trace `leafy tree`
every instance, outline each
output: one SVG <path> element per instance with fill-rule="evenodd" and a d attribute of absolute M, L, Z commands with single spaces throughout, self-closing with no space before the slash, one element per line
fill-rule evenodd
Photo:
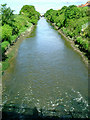
<path fill-rule="evenodd" d="M 9 8 L 5 7 L 8 5 L 6 4 L 2 4 L 1 7 L 0 12 L 1 10 L 2 20 L 2 25 L 7 24 L 11 24 L 11 23 L 14 19 L 14 15 L 13 12 L 15 11 L 10 9 L 12 8 L 8 7 Z"/>
<path fill-rule="evenodd" d="M 66 6 L 62 7 L 59 11 L 58 9 L 58 16 L 61 14 L 65 14 L 65 10 L 66 11 L 68 7 Z"/>
<path fill-rule="evenodd" d="M 20 13 L 20 14 L 27 15 L 29 17 L 30 17 L 34 14 L 35 10 L 34 6 L 30 5 L 25 5 L 21 8 Z"/>
<path fill-rule="evenodd" d="M 67 18 L 70 19 L 77 18 L 75 19 L 80 18 L 80 11 L 78 7 L 74 5 L 72 5 L 68 7 L 67 8 L 65 12 L 65 16 L 67 20 Z"/>
<path fill-rule="evenodd" d="M 20 11 L 20 15 L 24 15 L 28 17 L 29 19 L 30 17 L 30 22 L 35 25 L 36 24 L 37 24 L 38 19 L 39 21 L 40 13 L 36 11 L 34 6 L 30 5 L 26 5 L 22 7 Z"/>

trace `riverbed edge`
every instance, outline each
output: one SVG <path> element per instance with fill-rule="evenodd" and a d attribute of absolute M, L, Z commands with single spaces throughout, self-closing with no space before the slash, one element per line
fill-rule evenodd
<path fill-rule="evenodd" d="M 85 53 L 81 52 L 79 48 L 75 46 L 75 44 L 73 40 L 71 40 L 68 38 L 67 37 L 62 31 L 61 29 L 57 29 L 59 28 L 53 23 L 51 23 L 48 19 L 47 22 L 49 22 L 58 32 L 58 33 L 64 37 L 66 41 L 67 41 L 71 44 L 70 45 L 73 49 L 75 51 L 82 57 L 82 59 L 88 69 L 89 62 L 88 59 L 84 54 Z"/>
<path fill-rule="evenodd" d="M 17 55 L 17 49 L 16 51 L 17 47 L 16 48 L 17 44 L 19 46 L 20 43 L 24 40 L 23 37 L 25 38 L 29 36 L 27 35 L 30 35 L 34 29 L 35 27 L 35 25 L 33 25 L 29 27 L 17 37 L 14 44 L 8 48 L 6 52 L 5 51 L 5 55 L 8 55 L 6 56 L 10 55 L 11 56 L 9 57 L 4 61 L 1 61 L 2 66 L 3 66 L 3 62 L 5 63 L 6 61 L 6 64 L 11 63 L 9 62 L 13 60 L 12 59 Z M 3 76 L 4 74 L 10 66 L 10 64 L 6 69 L 1 71 L 1 72 Z M 15 55 L 11 55 L 12 53 Z"/>

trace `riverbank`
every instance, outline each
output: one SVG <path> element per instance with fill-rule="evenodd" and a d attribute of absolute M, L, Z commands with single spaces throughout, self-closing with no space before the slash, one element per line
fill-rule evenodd
<path fill-rule="evenodd" d="M 0 23 L 2 23 L 0 26 L 0 27 L 2 31 L 1 37 L 0 40 L 1 51 L 2 59 L 1 61 L 3 61 L 2 64 L 2 71 L 4 71 L 10 66 L 8 61 L 10 61 L 8 60 L 12 58 L 12 55 L 13 57 L 16 53 L 15 52 L 16 50 L 12 52 L 10 52 L 10 55 L 9 53 L 8 55 L 9 51 L 13 51 L 11 50 L 13 45 L 14 46 L 17 42 L 15 42 L 19 40 L 17 39 L 21 39 L 20 36 L 24 36 L 24 33 L 23 32 L 27 30 L 27 29 L 33 25 L 36 25 L 38 21 L 40 18 L 40 13 L 37 11 L 36 11 L 34 6 L 28 5 L 24 5 L 19 12 L 19 14 L 14 14 L 10 7 L 7 7 L 7 4 L 3 4 L 2 6 L 1 4 L 1 11 L 2 15 L 1 13 L 3 19 L 0 20 Z M 7 10 L 7 15 L 6 13 Z"/>
<path fill-rule="evenodd" d="M 68 6 L 64 6 L 59 10 L 55 10 L 51 9 L 47 11 L 46 12 L 44 15 L 46 19 L 50 21 L 50 23 L 54 23 L 54 24 L 56 28 L 60 33 L 61 34 L 65 37 L 70 41 L 72 45 L 71 46 L 82 56 L 83 60 L 88 67 L 88 60 L 90 60 L 90 56 L 89 53 L 90 55 L 89 40 L 90 37 L 89 32 L 89 23 L 88 25 L 89 14 L 88 7 L 78 8 L 78 7 L 74 5 L 69 5 L 71 6 L 66 7 Z"/>
<path fill-rule="evenodd" d="M 88 70 L 85 65 L 82 61 L 81 57 L 73 50 L 67 41 L 64 40 L 64 37 L 60 36 L 60 34 L 55 30 L 53 28 L 44 18 L 41 18 L 38 22 L 38 24 L 34 30 L 33 30 L 32 34 L 22 41 L 19 46 L 17 56 L 12 59 L 10 63 L 10 66 L 2 77 L 3 77 L 3 99 L 2 103 L 3 107 L 3 111 L 1 112 L 5 113 L 10 116 L 16 116 L 17 118 L 16 114 L 18 114 L 19 118 L 23 117 L 24 119 L 26 115 L 30 113 L 32 115 L 33 113 L 32 108 L 37 108 L 35 109 L 42 112 L 42 116 L 60 116 L 71 118 L 70 114 L 75 118 L 83 118 L 88 117 Z M 17 113 L 12 115 L 11 115 L 12 113 Z M 55 111 L 54 113 L 52 112 Z M 41 114 L 40 112 L 38 113 Z"/>
<path fill-rule="evenodd" d="M 3 75 L 4 73 L 8 68 L 9 66 L 10 68 L 10 63 L 12 60 L 17 54 L 18 48 L 20 44 L 24 39 L 30 35 L 33 30 L 35 26 L 36 25 L 33 25 L 28 28 L 27 29 L 27 30 L 21 33 L 22 34 L 18 36 L 15 41 L 16 41 L 13 45 L 9 47 L 5 53 L 5 54 L 7 57 L 5 61 L 2 61 L 2 71 Z"/>
<path fill-rule="evenodd" d="M 49 23 L 53 26 L 54 26 L 54 27 L 58 32 L 58 34 L 59 32 L 61 36 L 62 35 L 65 39 L 65 40 L 69 42 L 71 46 L 74 50 L 75 51 L 81 56 L 83 61 L 88 68 L 88 59 L 84 54 L 84 52 L 80 51 L 80 50 L 76 44 L 75 46 L 75 42 L 68 37 L 67 39 L 67 37 L 63 32 L 62 30 L 57 27 L 54 23 L 52 23 L 48 20 Z"/>

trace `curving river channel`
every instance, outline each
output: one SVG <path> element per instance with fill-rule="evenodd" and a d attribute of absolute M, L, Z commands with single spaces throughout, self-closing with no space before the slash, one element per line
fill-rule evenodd
<path fill-rule="evenodd" d="M 16 56 L 11 64 L 12 67 L 9 68 L 6 75 L 3 76 L 3 99 L 4 111 L 12 112 L 13 111 L 17 113 L 29 114 L 33 114 L 30 111 L 34 108 L 36 108 L 39 114 L 42 110 L 42 115 L 45 116 L 65 116 L 70 117 L 71 113 L 74 117 L 88 117 L 88 70 L 79 54 L 74 51 L 70 46 L 66 40 L 48 23 L 46 21 L 43 17 L 39 21 L 37 26 L 32 34 L 27 38 L 23 40 L 19 47 L 17 56 Z"/>

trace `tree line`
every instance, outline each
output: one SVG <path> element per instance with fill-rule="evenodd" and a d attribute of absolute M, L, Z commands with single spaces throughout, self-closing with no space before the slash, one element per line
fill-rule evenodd
<path fill-rule="evenodd" d="M 44 15 L 49 22 L 50 20 L 50 22 L 55 24 L 58 28 L 59 29 L 71 40 L 73 40 L 80 50 L 84 52 L 87 57 L 88 55 L 88 58 L 90 58 L 89 55 L 90 54 L 89 41 L 90 36 L 89 31 L 90 28 L 88 27 L 90 26 L 89 23 L 89 11 L 88 7 L 78 7 L 74 5 L 70 5 L 69 7 L 65 6 L 63 7 L 59 10 L 55 10 L 51 9 L 47 11 Z"/>
<path fill-rule="evenodd" d="M 13 44 L 18 36 L 28 28 L 26 27 L 29 27 L 33 25 L 36 25 L 40 17 L 40 13 L 36 11 L 34 6 L 28 5 L 24 5 L 21 9 L 19 13 L 20 14 L 14 14 L 14 10 L 10 10 L 12 9 L 9 7 L 7 7 L 7 4 L 3 4 L 2 6 L 1 4 L 0 14 L 1 12 L 0 17 L 0 43 L 2 54 L 2 60 L 6 59 L 5 58 L 5 52 L 9 46 Z"/>

